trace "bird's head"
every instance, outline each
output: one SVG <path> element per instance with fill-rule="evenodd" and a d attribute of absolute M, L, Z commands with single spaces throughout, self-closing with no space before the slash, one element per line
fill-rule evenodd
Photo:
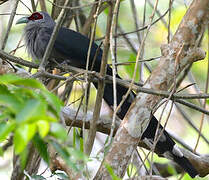
<path fill-rule="evenodd" d="M 50 27 L 50 26 L 54 26 L 55 22 L 53 20 L 49 15 L 47 12 L 35 12 L 29 16 L 23 17 L 19 19 L 16 23 L 17 24 L 21 24 L 26 23 L 28 25 L 38 24 L 38 25 L 42 26 L 42 25 Z"/>

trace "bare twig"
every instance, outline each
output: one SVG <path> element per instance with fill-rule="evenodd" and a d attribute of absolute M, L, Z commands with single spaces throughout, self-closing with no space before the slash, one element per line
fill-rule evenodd
<path fill-rule="evenodd" d="M 43 0 L 39 0 L 40 5 L 41 9 L 41 10 L 46 12 L 47 11 L 45 1 Z"/>
<path fill-rule="evenodd" d="M 1 45 L 0 49 L 4 50 L 6 45 L 7 40 L 11 29 L 12 25 L 16 12 L 19 1 L 20 0 L 14 0 L 14 3 L 12 3 L 13 7 L 10 17 L 7 28 L 5 35 L 3 39 L 3 41 Z"/>
<path fill-rule="evenodd" d="M 85 147 L 85 153 L 89 156 L 92 150 L 96 134 L 96 122 L 100 113 L 102 99 L 100 102 L 100 105 L 96 103 L 96 105 L 95 103 L 94 117 L 90 123 L 90 128 L 86 142 Z M 96 28 L 98 15 L 99 13 L 99 9 L 101 5 L 101 0 L 99 0 L 99 3 L 97 7 L 96 6 L 96 11 L 93 17 L 94 17 L 94 22 L 93 29 L 91 33 L 91 35 L 89 47 L 88 51 L 87 56 L 86 70 L 90 69 L 89 68 L 90 53 L 91 53 L 92 44 L 94 40 Z M 85 77 L 86 84 L 88 84 L 88 76 L 86 72 Z M 98 93 L 97 96 L 102 96 L 103 98 L 103 93 L 99 94 L 99 90 L 97 93 Z M 85 91 L 85 97 L 87 97 L 87 88 Z M 87 106 L 85 109 L 87 114 Z M 99 113 L 97 114 L 95 114 L 95 113 Z"/>

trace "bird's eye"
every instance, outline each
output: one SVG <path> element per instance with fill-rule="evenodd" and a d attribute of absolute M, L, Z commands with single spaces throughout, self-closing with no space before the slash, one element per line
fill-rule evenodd
<path fill-rule="evenodd" d="M 43 19 L 43 17 L 40 13 L 36 12 L 37 13 L 34 13 L 27 19 L 32 20 L 34 21 L 35 20 Z"/>
<path fill-rule="evenodd" d="M 34 16 L 35 19 L 38 19 L 38 15 L 36 13 Z"/>

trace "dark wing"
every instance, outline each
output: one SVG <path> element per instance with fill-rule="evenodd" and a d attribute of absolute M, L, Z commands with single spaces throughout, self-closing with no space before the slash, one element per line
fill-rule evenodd
<path fill-rule="evenodd" d="M 79 33 L 69 29 L 65 28 L 60 28 L 60 29 L 55 42 L 54 47 L 57 52 L 63 55 L 67 58 L 71 60 L 71 65 L 82 68 L 86 68 L 86 64 L 87 56 L 90 40 L 85 36 Z M 95 43 L 93 43 L 91 48 L 90 61 L 90 66 L 96 54 L 98 47 Z M 95 64 L 97 68 L 100 67 L 101 60 L 102 56 L 102 51 L 103 50 L 99 49 L 96 60 Z M 99 69 L 95 69 L 93 70 L 99 71 Z"/>

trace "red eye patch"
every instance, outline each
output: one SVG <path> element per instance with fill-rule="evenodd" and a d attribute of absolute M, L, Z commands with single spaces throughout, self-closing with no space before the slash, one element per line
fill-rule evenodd
<path fill-rule="evenodd" d="M 29 17 L 27 18 L 30 20 L 36 20 L 43 19 L 43 17 L 40 13 L 36 12 L 34 13 Z"/>

